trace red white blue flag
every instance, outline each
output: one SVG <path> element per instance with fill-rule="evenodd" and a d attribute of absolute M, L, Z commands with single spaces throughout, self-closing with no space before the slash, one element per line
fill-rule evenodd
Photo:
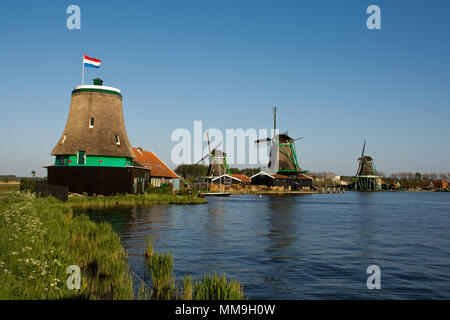
<path fill-rule="evenodd" d="M 85 55 L 83 55 L 83 63 L 85 67 L 98 68 L 99 68 L 101 64 L 101 60 L 89 57 Z"/>

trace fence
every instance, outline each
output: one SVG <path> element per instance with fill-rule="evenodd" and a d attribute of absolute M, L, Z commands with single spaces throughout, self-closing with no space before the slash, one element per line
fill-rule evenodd
<path fill-rule="evenodd" d="M 56 198 L 60 200 L 61 201 L 66 202 L 68 199 L 68 195 L 69 191 L 68 187 L 53 185 L 48 184 L 47 181 L 40 181 L 36 183 L 35 193 L 37 197 L 46 197 L 51 196 Z"/>

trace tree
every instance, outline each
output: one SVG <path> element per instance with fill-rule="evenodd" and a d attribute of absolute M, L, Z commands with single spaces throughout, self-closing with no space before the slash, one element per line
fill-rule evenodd
<path fill-rule="evenodd" d="M 445 181 L 449 180 L 448 179 L 448 175 L 444 173 L 442 173 L 439 175 L 440 179 L 441 179 Z"/>
<path fill-rule="evenodd" d="M 417 179 L 421 179 L 422 178 L 422 174 L 418 172 L 415 173 L 415 178 Z"/>
<path fill-rule="evenodd" d="M 177 174 L 185 179 L 190 179 L 188 178 L 195 177 L 204 176 L 207 174 L 208 168 L 207 166 L 199 164 L 187 165 L 189 164 L 182 164 L 184 165 L 180 165 L 174 170 Z"/>

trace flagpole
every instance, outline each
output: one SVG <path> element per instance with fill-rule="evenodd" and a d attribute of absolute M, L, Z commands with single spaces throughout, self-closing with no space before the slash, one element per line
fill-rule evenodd
<path fill-rule="evenodd" d="M 82 83 L 81 83 L 83 86 L 84 82 L 84 55 L 83 53 L 82 64 Z"/>

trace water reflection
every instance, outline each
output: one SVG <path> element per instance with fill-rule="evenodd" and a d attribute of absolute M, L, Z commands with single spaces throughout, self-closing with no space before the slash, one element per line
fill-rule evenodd
<path fill-rule="evenodd" d="M 294 276 L 299 257 L 298 248 L 298 244 L 297 227 L 301 225 L 301 211 L 299 208 L 299 204 L 296 198 L 291 197 L 267 196 L 266 211 L 266 220 L 268 224 L 268 228 L 266 236 L 269 241 L 265 250 L 271 263 L 271 277 L 264 276 L 265 285 L 271 286 L 278 294 L 284 293 L 289 294 L 295 290 L 295 285 L 288 280 Z"/>
<path fill-rule="evenodd" d="M 276 196 L 269 196 L 267 200 L 267 215 L 266 220 L 269 225 L 269 229 L 267 235 L 269 239 L 269 245 L 265 251 L 269 253 L 272 260 L 285 259 L 292 259 L 296 257 L 295 253 L 296 249 L 292 244 L 297 240 L 296 231 L 296 226 L 301 222 L 297 220 L 300 215 L 297 215 L 298 207 L 296 212 L 294 209 L 298 204 L 290 199 L 281 198 Z"/>

